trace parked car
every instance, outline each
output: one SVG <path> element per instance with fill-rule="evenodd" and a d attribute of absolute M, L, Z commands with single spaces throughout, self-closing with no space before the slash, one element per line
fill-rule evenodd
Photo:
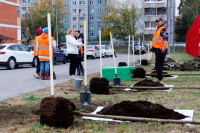
<path fill-rule="evenodd" d="M 63 62 L 63 64 L 67 64 L 65 63 L 69 60 L 67 54 L 63 51 L 65 50 L 61 50 L 60 48 L 55 48 L 54 51 L 54 64 L 56 64 L 56 62 Z"/>
<path fill-rule="evenodd" d="M 141 54 L 145 54 L 147 51 L 146 45 L 142 42 L 140 42 L 140 46 Z M 139 42 L 135 42 L 134 45 L 134 52 L 135 54 L 139 54 Z"/>
<path fill-rule="evenodd" d="M 106 45 L 101 45 L 101 47 L 102 57 L 106 57 L 111 56 L 112 57 L 113 56 L 112 51 L 112 49 Z M 100 50 L 100 46 L 99 45 L 95 45 L 99 48 Z"/>
<path fill-rule="evenodd" d="M 37 66 L 37 61 L 35 57 L 34 59 L 33 52 L 34 51 L 32 51 L 25 46 L 21 44 L 17 44 L 11 43 L 13 44 L 4 44 L 0 45 L 0 65 L 3 66 L 7 66 L 8 69 L 14 69 L 19 66 L 17 65 L 24 64 L 32 64 L 33 67 Z"/>
<path fill-rule="evenodd" d="M 98 47 L 94 45 L 88 45 L 86 46 L 87 54 L 86 52 L 87 56 L 87 57 L 91 57 L 95 59 L 98 57 L 100 57 L 100 52 Z"/>

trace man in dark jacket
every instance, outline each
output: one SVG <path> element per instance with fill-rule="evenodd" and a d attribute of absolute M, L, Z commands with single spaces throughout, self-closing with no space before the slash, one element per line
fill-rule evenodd
<path fill-rule="evenodd" d="M 162 82 L 163 76 L 162 71 L 163 73 L 163 66 L 166 54 L 167 54 L 168 44 L 168 36 L 167 29 L 166 25 L 163 24 L 162 19 L 163 18 L 160 18 L 156 20 L 157 29 L 156 30 L 153 35 L 152 46 L 150 50 L 154 52 L 156 57 L 155 60 L 156 60 L 155 65 L 156 70 L 157 74 L 157 80 L 158 78 L 157 82 Z"/>

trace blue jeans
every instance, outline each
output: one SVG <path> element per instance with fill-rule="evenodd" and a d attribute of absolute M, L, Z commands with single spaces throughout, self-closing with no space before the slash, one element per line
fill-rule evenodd
<path fill-rule="evenodd" d="M 49 61 L 41 61 L 40 64 L 40 71 L 43 72 L 49 72 L 50 66 L 50 65 Z"/>

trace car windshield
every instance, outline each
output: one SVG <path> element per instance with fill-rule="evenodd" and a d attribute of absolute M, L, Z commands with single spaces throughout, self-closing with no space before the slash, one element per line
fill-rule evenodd
<path fill-rule="evenodd" d="M 91 46 L 87 46 L 87 49 L 93 49 L 93 47 Z"/>
<path fill-rule="evenodd" d="M 2 49 L 7 46 L 0 46 L 0 49 Z"/>
<path fill-rule="evenodd" d="M 105 49 L 105 46 L 101 46 L 101 49 Z M 100 46 L 96 46 L 99 48 L 100 50 Z"/>
<path fill-rule="evenodd" d="M 135 42 L 134 45 L 135 46 L 139 45 L 139 42 Z M 140 46 L 142 46 L 142 43 L 140 43 Z"/>
<path fill-rule="evenodd" d="M 59 48 L 63 49 L 66 49 L 68 47 L 65 46 L 63 46 Z"/>

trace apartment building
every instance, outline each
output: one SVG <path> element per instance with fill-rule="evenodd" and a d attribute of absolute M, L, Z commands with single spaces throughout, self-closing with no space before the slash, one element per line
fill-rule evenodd
<path fill-rule="evenodd" d="M 20 0 L 1 0 L 0 3 L 0 44 L 7 43 L 21 43 L 21 25 L 20 8 Z"/>
<path fill-rule="evenodd" d="M 163 22 L 167 25 L 167 0 L 144 0 L 143 9 L 144 7 L 144 15 L 143 19 L 144 23 L 144 39 L 145 41 L 149 41 L 153 39 L 152 38 L 153 34 L 156 29 L 156 25 L 155 20 L 158 18 L 162 18 Z"/>

